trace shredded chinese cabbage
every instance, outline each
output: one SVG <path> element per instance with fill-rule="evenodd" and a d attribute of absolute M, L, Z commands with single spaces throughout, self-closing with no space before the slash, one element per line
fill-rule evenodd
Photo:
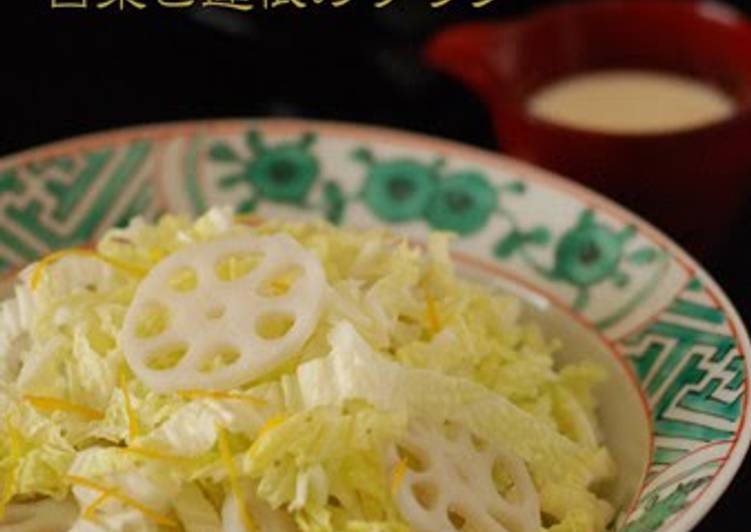
<path fill-rule="evenodd" d="M 325 223 L 245 222 L 226 209 L 214 209 L 195 221 L 168 214 L 154 224 L 136 218 L 124 229 L 111 229 L 93 249 L 60 251 L 28 267 L 19 277 L 14 296 L 0 306 L 0 508 L 7 513 L 0 532 L 17 530 L 16 517 L 42 500 L 76 509 L 59 529 L 83 532 L 183 530 L 187 532 L 299 530 L 305 532 L 407 532 L 413 529 L 395 504 L 394 489 L 408 464 L 389 466 L 386 454 L 415 422 L 440 427 L 450 422 L 524 460 L 538 493 L 543 526 L 552 532 L 605 530 L 614 510 L 598 491 L 616 476 L 614 464 L 600 434 L 593 388 L 607 377 L 602 367 L 587 363 L 559 367 L 555 360 L 558 342 L 546 338 L 538 326 L 520 319 L 520 301 L 459 278 L 449 258 L 450 236 L 435 233 L 424 250 L 383 229 L 360 230 L 336 228 Z M 119 340 L 125 318 L 140 283 L 158 263 L 175 252 L 216 239 L 246 235 L 263 235 L 288 234 L 319 260 L 326 277 L 325 300 L 314 331 L 290 361 L 235 389 L 193 389 L 164 394 L 150 390 L 130 369 Z M 508 487 L 499 473 L 496 488 L 506 494 Z M 294 281 L 282 279 L 276 289 L 283 291 Z"/>

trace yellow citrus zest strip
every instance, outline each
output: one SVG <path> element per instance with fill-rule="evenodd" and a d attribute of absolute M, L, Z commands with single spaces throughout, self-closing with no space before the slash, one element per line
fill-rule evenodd
<path fill-rule="evenodd" d="M 71 413 L 88 420 L 95 421 L 104 419 L 104 413 L 98 410 L 57 398 L 30 395 L 26 395 L 25 398 L 35 409 L 46 412 L 61 411 L 65 411 Z"/>
<path fill-rule="evenodd" d="M 439 332 L 441 328 L 441 325 L 438 313 L 436 302 L 430 293 L 426 293 L 426 320 L 431 332 L 435 334 Z"/>
<path fill-rule="evenodd" d="M 185 399 L 205 399 L 228 400 L 235 400 L 244 401 L 252 404 L 255 406 L 264 406 L 268 404 L 264 399 L 251 396 L 234 394 L 229 392 L 210 390 L 204 390 L 196 389 L 194 390 L 186 390 L 177 392 L 179 396 Z"/>
<path fill-rule="evenodd" d="M 230 449 L 226 430 L 221 427 L 217 427 L 218 439 L 218 445 L 222 461 L 227 471 L 231 489 L 237 505 L 246 532 L 253 532 L 257 529 L 248 511 L 242 489 L 238 480 L 238 473 L 236 465 Z"/>
<path fill-rule="evenodd" d="M 233 220 L 237 223 L 251 225 L 256 226 L 254 225 L 259 225 L 263 222 L 263 218 L 257 215 L 251 214 L 245 214 L 241 215 L 235 215 Z"/>
<path fill-rule="evenodd" d="M 110 238 L 110 241 L 120 244 L 125 245 L 133 245 L 133 243 L 130 239 L 123 237 L 116 236 Z"/>
<path fill-rule="evenodd" d="M 145 269 L 105 256 L 93 250 L 81 248 L 73 248 L 56 252 L 45 257 L 38 262 L 31 275 L 30 280 L 31 289 L 36 290 L 40 283 L 47 268 L 54 263 L 67 256 L 83 256 L 96 258 L 109 265 L 130 275 L 141 277 L 149 273 Z"/>
<path fill-rule="evenodd" d="M 68 483 L 91 489 L 96 491 L 103 492 L 110 490 L 110 487 L 84 477 L 73 475 L 66 475 L 64 478 Z"/>
<path fill-rule="evenodd" d="M 128 419 L 128 429 L 129 441 L 133 441 L 138 435 L 139 430 L 138 421 L 132 406 L 130 395 L 128 390 L 125 370 L 124 369 L 120 371 L 119 382 L 119 387 L 123 395 L 125 412 Z"/>
<path fill-rule="evenodd" d="M 84 519 L 92 521 L 96 521 L 96 512 L 99 507 L 108 499 L 114 495 L 116 491 L 114 488 L 111 488 L 106 491 L 102 492 L 89 506 L 85 508 L 81 515 Z"/>
<path fill-rule="evenodd" d="M 86 478 L 73 475 L 66 475 L 65 479 L 71 484 L 80 486 L 104 493 L 109 493 L 109 497 L 117 500 L 123 504 L 130 506 L 136 509 L 144 515 L 148 519 L 154 523 L 170 527 L 177 527 L 177 522 L 167 516 L 161 514 L 149 508 L 140 502 L 122 493 L 115 488 L 91 480 Z"/>
<path fill-rule="evenodd" d="M 191 458 L 176 455 L 139 447 L 124 447 L 119 449 L 120 452 L 136 455 L 141 457 L 165 461 L 182 463 L 191 462 Z"/>
<path fill-rule="evenodd" d="M 408 463 L 406 458 L 401 458 L 400 462 L 396 466 L 394 469 L 391 481 L 391 492 L 395 495 L 399 490 L 404 480 L 405 475 L 407 471 L 407 467 Z"/>
<path fill-rule="evenodd" d="M 268 419 L 261 428 L 258 435 L 258 439 L 259 439 L 268 432 L 285 422 L 287 418 L 284 414 L 279 414 Z"/>

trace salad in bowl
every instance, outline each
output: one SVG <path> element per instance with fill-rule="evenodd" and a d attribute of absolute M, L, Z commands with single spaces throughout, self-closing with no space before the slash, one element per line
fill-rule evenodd
<path fill-rule="evenodd" d="M 522 318 L 520 300 L 457 276 L 449 254 L 450 234 L 434 232 L 422 248 L 385 229 L 360 230 L 334 227 L 325 222 L 288 222 L 235 216 L 231 210 L 214 208 L 196 220 L 167 214 L 152 225 L 137 217 L 126 227 L 108 231 L 95 246 L 54 252 L 20 271 L 13 296 L 0 306 L 0 479 L 1 531 L 183 531 L 514 532 L 594 532 L 607 529 L 617 511 L 604 494 L 619 472 L 602 438 L 593 389 L 608 377 L 602 366 L 587 362 L 558 364 L 555 356 L 562 344 L 532 320 Z"/>

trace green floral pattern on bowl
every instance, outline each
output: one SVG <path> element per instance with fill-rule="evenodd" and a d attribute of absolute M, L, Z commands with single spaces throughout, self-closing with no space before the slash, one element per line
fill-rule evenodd
<path fill-rule="evenodd" d="M 747 415 L 748 336 L 735 311 L 713 281 L 680 249 L 636 217 L 583 188 L 516 161 L 457 144 L 389 130 L 339 124 L 290 121 L 218 121 L 152 126 L 90 136 L 25 152 L 0 161 L 0 269 L 8 283 L 14 271 L 50 250 L 85 244 L 108 227 L 121 224 L 137 214 L 153 217 L 168 210 L 196 214 L 213 205 L 231 205 L 240 211 L 264 216 L 323 217 L 334 223 L 367 226 L 386 224 L 418 241 L 431 229 L 457 233 L 456 254 L 464 261 L 512 281 L 561 308 L 586 327 L 628 365 L 651 423 L 651 458 L 638 497 L 616 525 L 629 532 L 689 530 L 721 494 L 743 458 L 749 439 Z"/>

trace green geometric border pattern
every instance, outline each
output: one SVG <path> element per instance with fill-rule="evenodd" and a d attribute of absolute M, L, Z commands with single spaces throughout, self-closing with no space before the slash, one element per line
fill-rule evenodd
<path fill-rule="evenodd" d="M 591 206 L 571 199 L 548 208 L 557 209 L 555 224 L 549 212 L 538 212 L 533 203 L 551 205 L 546 186 L 525 178 L 458 161 L 439 152 L 345 138 L 333 140 L 314 128 L 269 136 L 261 122 L 256 129 L 230 129 L 220 134 L 196 125 L 175 127 L 171 135 L 142 133 L 60 150 L 52 156 L 31 153 L 16 162 L 0 162 L 0 273 L 9 272 L 52 250 L 86 244 L 110 226 L 121 224 L 138 213 L 151 217 L 165 210 L 196 213 L 213 204 L 229 204 L 246 213 L 321 216 L 337 224 L 363 219 L 369 224 L 390 223 L 417 237 L 429 229 L 454 231 L 459 237 L 457 246 L 515 273 L 574 312 L 615 347 L 630 364 L 650 411 L 653 428 L 652 462 L 638 502 L 620 526 L 630 532 L 651 532 L 680 517 L 717 476 L 733 450 L 745 418 L 747 369 L 735 329 L 713 294 L 698 277 L 687 277 L 677 296 L 668 295 L 656 316 L 637 315 L 645 300 L 657 301 L 675 262 L 668 252 L 634 225 L 624 224 Z M 596 307 L 602 300 L 609 305 L 606 313 Z"/>
<path fill-rule="evenodd" d="M 54 249 L 84 245 L 108 227 L 121 224 L 137 214 L 153 212 L 154 206 L 154 182 L 149 177 L 155 163 L 154 143 L 145 139 L 122 145 L 101 147 L 90 151 L 62 155 L 8 167 L 0 167 L 0 273 L 15 269 Z"/>
<path fill-rule="evenodd" d="M 743 359 L 725 317 L 710 299 L 697 280 L 693 280 L 687 287 L 658 318 L 624 340 L 623 349 L 646 393 L 652 412 L 655 442 L 653 461 L 649 474 L 654 476 L 667 466 L 699 448 L 715 442 L 733 441 L 743 409 L 745 369 Z"/>
<path fill-rule="evenodd" d="M 630 532 L 655 530 L 658 526 L 679 515 L 701 494 L 728 459 L 734 448 L 743 423 L 747 376 L 743 357 L 733 331 L 713 296 L 695 277 L 687 283 L 685 288 L 658 316 L 622 341 L 620 350 L 631 364 L 648 402 L 652 424 L 652 456 L 642 493 L 625 529 Z"/>

